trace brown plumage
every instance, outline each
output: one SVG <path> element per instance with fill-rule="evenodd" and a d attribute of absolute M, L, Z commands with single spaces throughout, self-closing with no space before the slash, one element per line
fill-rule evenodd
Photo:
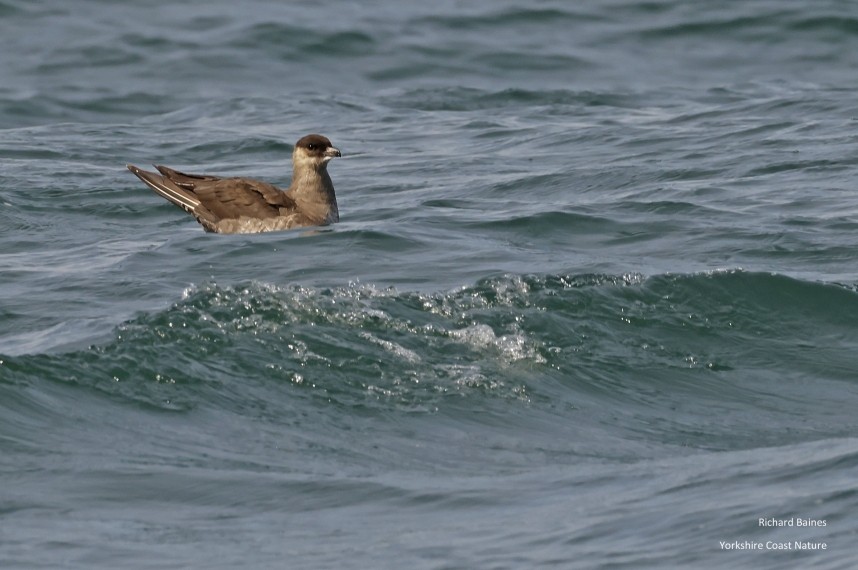
<path fill-rule="evenodd" d="M 325 136 L 311 134 L 302 138 L 296 143 L 293 153 L 293 177 L 289 188 L 285 191 L 271 184 L 257 180 L 237 177 L 227 178 L 205 175 L 186 174 L 163 166 L 155 165 L 159 173 L 142 170 L 132 164 L 127 168 L 158 194 L 192 214 L 206 231 L 221 233 L 252 233 L 282 230 L 303 226 L 324 225 L 339 221 L 338 209 L 332 181 L 327 172 L 327 162 L 342 155 Z"/>

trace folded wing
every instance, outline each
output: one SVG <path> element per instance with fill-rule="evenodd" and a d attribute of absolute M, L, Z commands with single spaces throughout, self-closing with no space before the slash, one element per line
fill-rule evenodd
<path fill-rule="evenodd" d="M 217 225 L 219 221 L 246 217 L 262 220 L 287 215 L 296 210 L 296 203 L 275 185 L 252 179 L 242 178 L 223 178 L 205 175 L 186 174 L 161 165 L 156 165 L 158 173 L 143 170 L 129 164 L 128 169 L 158 194 L 190 213 L 209 231 L 218 231 Z"/>

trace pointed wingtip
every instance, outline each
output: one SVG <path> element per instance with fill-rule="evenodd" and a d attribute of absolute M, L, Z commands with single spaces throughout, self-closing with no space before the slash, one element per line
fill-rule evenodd
<path fill-rule="evenodd" d="M 136 174 L 139 170 L 139 168 L 134 165 L 130 164 L 126 164 L 127 169 L 132 172 Z"/>

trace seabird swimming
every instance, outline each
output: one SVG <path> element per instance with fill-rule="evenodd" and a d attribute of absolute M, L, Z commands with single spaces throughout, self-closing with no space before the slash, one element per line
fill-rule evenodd
<path fill-rule="evenodd" d="M 285 191 L 271 184 L 253 179 L 236 177 L 227 178 L 205 175 L 186 174 L 160 165 L 154 165 L 161 174 L 142 170 L 128 163 L 127 168 L 158 194 L 193 215 L 206 231 L 220 233 L 253 233 L 282 230 L 304 226 L 325 225 L 339 221 L 338 208 L 332 181 L 327 171 L 327 164 L 332 158 L 341 156 L 341 152 L 333 146 L 328 138 L 317 134 L 309 134 L 296 142 L 293 153 L 293 176 L 289 188 Z"/>

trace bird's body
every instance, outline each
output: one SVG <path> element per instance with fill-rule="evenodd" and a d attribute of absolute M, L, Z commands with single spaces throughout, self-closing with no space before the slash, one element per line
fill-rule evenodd
<path fill-rule="evenodd" d="M 340 151 L 331 145 L 328 139 L 320 135 L 308 135 L 297 141 L 293 154 L 293 177 L 289 188 L 285 191 L 269 183 L 247 178 L 222 178 L 214 176 L 186 174 L 164 166 L 156 166 L 157 172 L 145 171 L 128 164 L 129 170 L 160 195 L 193 215 L 206 231 L 221 233 L 253 233 L 283 230 L 298 227 L 330 224 L 339 221 L 338 207 L 332 181 L 327 171 L 327 164 L 332 158 L 341 156 Z"/>

